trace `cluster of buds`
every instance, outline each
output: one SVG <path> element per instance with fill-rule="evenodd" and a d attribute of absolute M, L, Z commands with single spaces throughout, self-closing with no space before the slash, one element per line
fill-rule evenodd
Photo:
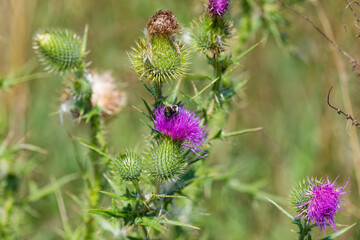
<path fill-rule="evenodd" d="M 166 181 L 176 181 L 180 177 L 187 167 L 192 152 L 201 157 L 203 157 L 198 154 L 202 153 L 201 148 L 205 142 L 208 132 L 201 125 L 200 119 L 191 111 L 180 106 L 173 105 L 173 106 L 166 106 L 162 105 L 155 109 L 154 110 L 154 117 L 153 121 L 154 125 L 154 130 L 160 134 L 151 142 L 151 146 L 145 153 L 143 159 L 144 167 L 144 171 L 153 179 L 161 182 Z M 123 180 L 127 181 L 128 177 L 122 177 L 125 176 L 133 176 L 134 169 L 130 167 L 134 165 L 129 164 L 128 155 L 124 158 L 121 158 L 125 167 L 116 167 L 119 170 L 118 175 Z M 176 106 L 171 110 L 166 110 L 174 106 Z M 115 162 L 119 162 L 118 158 Z"/>
<path fill-rule="evenodd" d="M 61 99 L 63 103 L 61 104 L 60 109 L 61 113 L 71 113 L 72 117 L 80 119 L 85 114 L 97 107 L 100 109 L 102 115 L 106 117 L 112 116 L 119 112 L 126 100 L 126 96 L 124 92 L 118 90 L 116 85 L 115 80 L 110 72 L 105 72 L 100 74 L 96 71 L 88 72 L 85 68 L 84 58 L 86 54 L 84 43 L 85 39 L 82 42 L 79 37 L 74 33 L 68 30 L 58 30 L 39 31 L 34 37 L 34 48 L 38 54 L 40 61 L 46 65 L 46 69 L 50 71 L 55 71 L 61 74 L 68 72 L 72 72 L 75 74 L 70 77 L 72 85 L 65 89 L 64 93 Z"/>

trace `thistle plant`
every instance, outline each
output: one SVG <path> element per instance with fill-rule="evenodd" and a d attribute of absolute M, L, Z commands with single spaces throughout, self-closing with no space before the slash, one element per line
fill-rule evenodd
<path fill-rule="evenodd" d="M 294 217 L 270 199 L 267 199 L 271 202 L 290 218 L 292 219 L 292 223 L 297 225 L 299 227 L 298 236 L 298 240 L 313 239 L 311 232 L 314 228 L 318 227 L 320 230 L 319 236 L 323 230 L 326 236 L 326 230 L 328 226 L 337 232 L 336 222 L 335 218 L 338 212 L 342 211 L 344 204 L 343 195 L 349 192 L 344 190 L 347 187 L 349 179 L 344 185 L 338 185 L 337 180 L 331 181 L 328 176 L 325 178 L 307 178 L 293 188 L 290 194 L 290 202 L 291 206 L 297 213 Z M 330 236 L 322 239 L 334 239 L 349 230 L 354 224 Z"/>
<path fill-rule="evenodd" d="M 199 91 L 192 97 L 184 93 L 182 98 L 177 96 L 189 59 L 189 50 L 179 40 L 181 33 L 180 28 L 173 13 L 168 10 L 160 10 L 151 17 L 146 26 L 145 34 L 128 55 L 134 71 L 138 74 L 140 82 L 153 97 L 152 104 L 142 97 L 146 111 L 139 111 L 149 119 L 149 132 L 148 143 L 139 150 L 121 153 L 110 161 L 111 173 L 109 181 L 114 192 L 102 192 L 112 197 L 114 202 L 111 208 L 101 209 L 90 209 L 88 212 L 119 221 L 120 227 L 127 230 L 123 237 L 146 238 L 159 237 L 171 225 L 182 227 L 197 228 L 190 223 L 179 221 L 190 216 L 184 216 L 172 209 L 181 202 L 180 197 L 187 190 L 187 186 L 193 183 L 193 187 L 203 187 L 204 182 L 195 179 L 209 173 L 203 167 L 210 151 L 209 144 L 212 140 L 239 135 L 244 132 L 235 132 L 227 135 L 220 130 L 213 138 L 209 140 L 209 130 L 207 125 L 217 113 L 227 115 L 229 110 L 226 103 L 236 92 L 230 80 L 230 74 L 225 71 L 234 64 L 231 59 L 223 54 L 227 48 L 226 42 L 230 39 L 231 25 L 225 16 L 229 6 L 229 1 L 211 1 L 205 15 L 202 19 L 208 23 L 200 22 L 197 26 L 202 29 L 193 29 L 193 40 L 201 47 L 201 51 L 206 55 L 209 63 L 214 66 L 215 75 L 205 77 L 212 80 L 205 88 Z M 209 97 L 202 98 L 202 93 L 209 89 L 211 93 Z M 190 207 L 196 205 L 192 201 L 184 200 L 186 205 Z M 195 111 L 188 108 L 190 102 L 195 104 Z M 214 107 L 214 101 L 221 99 L 223 101 Z M 242 81 L 238 86 L 238 91 L 243 85 Z M 172 88 L 174 81 L 177 87 Z M 193 197 L 198 197 L 196 192 Z M 127 229 L 130 225 L 132 230 Z"/>
<path fill-rule="evenodd" d="M 337 228 L 335 224 L 335 219 L 336 213 L 342 209 L 343 201 L 340 197 L 346 193 L 344 190 L 348 183 L 342 186 L 336 186 L 337 184 L 336 180 L 331 182 L 328 177 L 325 180 L 309 179 L 305 182 L 294 188 L 293 192 L 291 193 L 292 205 L 296 208 L 298 213 L 295 219 L 304 219 L 308 226 L 310 222 L 314 222 L 319 228 L 325 232 L 326 230 L 327 223 L 337 232 Z M 309 232 L 311 229 L 309 227 Z"/>
<path fill-rule="evenodd" d="M 70 82 L 69 86 L 65 88 L 60 109 L 60 117 L 68 113 L 80 123 L 88 124 L 90 131 L 90 145 L 94 148 L 98 148 L 106 152 L 107 145 L 104 135 L 104 123 L 105 119 L 118 113 L 125 102 L 126 96 L 124 93 L 118 90 L 111 73 L 107 72 L 100 74 L 93 70 L 88 70 L 88 65 L 85 61 L 86 51 L 87 29 L 86 27 L 84 36 L 82 40 L 74 33 L 69 30 L 64 30 L 58 29 L 54 30 L 40 31 L 34 35 L 34 48 L 39 57 L 40 61 L 46 66 L 45 70 L 58 73 Z M 98 206 L 100 198 L 99 192 L 103 185 L 101 177 L 102 172 L 106 170 L 106 165 L 100 163 L 102 157 L 96 151 L 92 150 L 90 154 L 91 163 L 90 174 L 86 172 L 83 166 L 79 165 L 82 170 L 83 178 L 87 186 L 87 200 L 89 207 L 94 208 Z M 92 239 L 94 231 L 94 220 L 92 216 L 88 216 L 85 224 L 84 239 Z M 89 174 L 93 178 L 89 180 Z M 82 140 L 83 143 L 87 141 Z"/>

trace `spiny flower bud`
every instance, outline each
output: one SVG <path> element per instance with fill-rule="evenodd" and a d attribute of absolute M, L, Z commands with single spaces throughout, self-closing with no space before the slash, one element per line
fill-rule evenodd
<path fill-rule="evenodd" d="M 73 84 L 71 90 L 72 96 L 76 99 L 74 100 L 89 99 L 92 94 L 92 89 L 90 81 L 87 78 L 83 77 L 81 78 L 76 78 L 73 82 Z"/>
<path fill-rule="evenodd" d="M 178 43 L 174 35 L 177 32 L 178 24 L 175 20 L 175 16 L 170 11 L 160 10 L 149 21 L 147 25 L 147 32 L 148 34 L 137 43 L 137 47 L 132 49 L 132 51 L 129 55 L 134 70 L 142 77 L 150 81 L 156 81 L 160 83 L 179 79 L 184 75 L 187 68 L 189 53 L 188 49 L 184 47 L 184 45 Z"/>
<path fill-rule="evenodd" d="M 198 51 L 207 54 L 211 53 L 211 55 L 216 55 L 226 50 L 226 48 L 228 45 L 228 41 L 231 37 L 231 31 L 232 25 L 224 18 L 213 18 L 206 14 L 201 16 L 198 20 L 192 22 L 190 26 L 190 30 L 192 39 L 195 47 Z"/>
<path fill-rule="evenodd" d="M 175 16 L 171 11 L 167 10 L 160 10 L 154 14 L 150 19 L 147 24 L 147 26 L 148 34 L 151 36 L 155 34 L 166 35 L 170 36 L 178 31 L 179 25 L 176 20 Z"/>
<path fill-rule="evenodd" d="M 126 102 L 126 96 L 125 92 L 119 91 L 116 84 L 114 79 L 110 71 L 107 71 L 101 74 L 96 71 L 92 71 L 91 74 L 92 84 L 91 89 L 92 87 L 92 92 L 91 101 L 93 107 L 98 106 L 103 110 L 103 115 L 107 117 L 112 116 L 119 112 Z"/>
<path fill-rule="evenodd" d="M 166 181 L 171 180 L 176 181 L 179 177 L 184 171 L 187 164 L 186 155 L 185 151 L 182 149 L 181 145 L 177 144 L 170 139 L 166 138 L 156 142 L 151 146 L 146 155 L 147 169 L 151 177 L 159 181 Z"/>
<path fill-rule="evenodd" d="M 45 70 L 52 71 L 64 72 L 69 70 L 73 71 L 80 67 L 83 63 L 83 60 L 86 54 L 82 48 L 82 44 L 80 38 L 74 33 L 68 30 L 51 30 L 47 31 L 41 31 L 35 34 L 34 39 L 34 43 L 33 47 L 36 51 L 39 57 L 41 62 L 46 66 Z"/>
<path fill-rule="evenodd" d="M 110 164 L 110 168 L 114 177 L 115 178 L 119 180 L 130 181 L 137 181 L 142 171 L 142 157 L 139 155 L 133 152 L 127 151 L 124 156 L 119 156 L 121 155 L 116 156 L 111 160 Z"/>
<path fill-rule="evenodd" d="M 312 221 L 322 230 L 326 231 L 327 222 L 336 232 L 337 230 L 335 220 L 335 218 L 337 211 L 342 209 L 343 201 L 340 197 L 345 194 L 344 189 L 347 185 L 347 182 L 345 185 L 336 187 L 336 180 L 332 182 L 327 177 L 326 180 L 309 179 L 308 177 L 307 181 L 304 181 L 295 187 L 291 194 L 290 200 L 293 205 L 297 210 L 298 214 L 295 218 L 304 218 L 308 224 Z"/>
<path fill-rule="evenodd" d="M 228 7 L 230 2 L 230 0 L 209 0 L 208 3 L 208 11 L 212 16 L 213 17 L 221 17 L 228 11 Z"/>

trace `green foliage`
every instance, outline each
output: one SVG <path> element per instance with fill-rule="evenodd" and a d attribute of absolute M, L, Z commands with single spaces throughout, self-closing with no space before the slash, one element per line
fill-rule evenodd
<path fill-rule="evenodd" d="M 154 142 L 147 152 L 145 158 L 147 170 L 151 177 L 156 180 L 160 181 L 177 180 L 184 171 L 187 163 L 186 153 L 181 145 L 176 143 L 172 141 L 168 138 L 164 138 Z"/>
<path fill-rule="evenodd" d="M 129 55 L 133 68 L 140 77 L 150 81 L 161 83 L 169 81 L 179 80 L 185 73 L 187 68 L 189 57 L 189 53 L 187 48 L 183 44 L 177 43 L 174 37 L 158 35 L 156 36 L 152 36 L 151 39 L 147 36 L 140 39 L 136 48 L 132 48 L 132 51 Z"/>
<path fill-rule="evenodd" d="M 112 171 L 113 177 L 116 179 L 126 181 L 138 181 L 143 167 L 143 161 L 142 157 L 134 152 L 130 151 L 127 151 L 124 156 L 119 155 L 115 156 L 111 161 L 110 163 L 110 167 Z"/>
<path fill-rule="evenodd" d="M 34 45 L 33 47 L 36 51 L 38 55 L 41 62 L 46 66 L 46 70 L 51 71 L 49 72 L 56 71 L 61 73 L 68 71 L 74 71 L 78 69 L 83 65 L 83 61 L 86 54 L 84 49 L 82 47 L 82 43 L 79 37 L 74 33 L 68 30 L 55 29 L 55 30 L 40 31 L 34 35 Z"/>

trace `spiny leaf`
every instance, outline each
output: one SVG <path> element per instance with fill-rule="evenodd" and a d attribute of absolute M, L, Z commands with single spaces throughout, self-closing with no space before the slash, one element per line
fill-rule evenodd
<path fill-rule="evenodd" d="M 211 83 L 206 86 L 195 95 L 188 100 L 184 102 L 184 106 L 187 103 L 196 99 L 202 94 L 215 83 L 218 79 L 217 77 L 216 79 L 214 79 Z"/>
<path fill-rule="evenodd" d="M 96 214 L 108 217 L 121 218 L 125 218 L 130 215 L 126 213 L 121 213 L 115 212 L 111 210 L 94 209 L 91 209 L 87 210 L 89 213 Z"/>
<path fill-rule="evenodd" d="M 60 187 L 78 178 L 80 176 L 77 174 L 72 174 L 65 176 L 57 180 L 55 184 L 52 183 L 40 189 L 36 190 L 34 191 L 36 192 L 31 192 L 29 196 L 23 201 L 26 202 L 34 202 L 48 195 L 53 193 Z"/>
<path fill-rule="evenodd" d="M 242 135 L 248 133 L 254 132 L 262 130 L 262 127 L 258 127 L 258 128 L 247 129 L 233 132 L 229 133 L 225 133 L 221 130 L 220 130 L 216 133 L 212 139 L 222 139 L 222 140 L 229 137 L 237 136 Z"/>
<path fill-rule="evenodd" d="M 184 227 L 192 228 L 193 229 L 200 230 L 200 228 L 198 227 L 196 227 L 192 225 L 184 223 L 179 221 L 170 220 L 164 219 L 166 220 L 162 220 L 161 223 L 166 224 L 177 226 Z"/>
<path fill-rule="evenodd" d="M 162 233 L 164 232 L 164 227 L 159 223 L 157 219 L 153 219 L 145 217 L 142 217 L 140 221 L 140 224 L 146 226 L 147 226 L 156 230 Z"/>
<path fill-rule="evenodd" d="M 110 159 L 113 157 L 109 155 L 96 146 L 95 146 L 89 142 L 81 138 L 78 138 L 79 143 L 86 147 L 96 152 L 102 156 L 108 159 Z M 121 155 L 123 155 L 122 153 Z"/>
<path fill-rule="evenodd" d="M 292 215 L 282 208 L 282 207 L 272 200 L 266 197 L 264 198 L 274 205 L 282 212 L 291 219 L 293 220 L 294 218 Z"/>
<path fill-rule="evenodd" d="M 331 235 L 321 239 L 322 240 L 331 240 L 336 238 L 343 234 L 349 230 L 357 224 L 355 223 L 351 225 Z"/>
<path fill-rule="evenodd" d="M 155 119 L 155 116 L 153 112 L 149 106 L 146 100 L 142 97 L 141 98 L 146 108 L 151 119 Z"/>

